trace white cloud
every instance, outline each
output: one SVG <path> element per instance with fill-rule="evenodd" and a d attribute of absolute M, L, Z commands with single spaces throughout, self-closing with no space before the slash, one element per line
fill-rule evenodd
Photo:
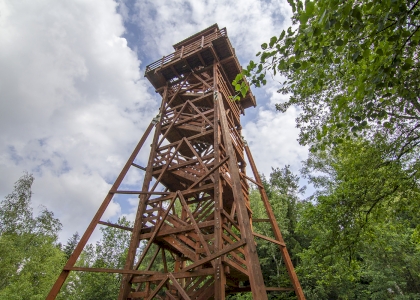
<path fill-rule="evenodd" d="M 173 52 L 171 45 L 176 43 L 215 23 L 221 28 L 226 27 L 232 43 L 236 49 L 239 57 L 245 62 L 251 58 L 260 49 L 260 45 L 275 35 L 279 35 L 282 29 L 290 25 L 291 9 L 285 0 L 265 1 L 245 0 L 240 2 L 225 0 L 212 0 L 206 1 L 184 0 L 169 1 L 161 0 L 136 0 L 137 13 L 135 17 L 131 17 L 129 21 L 136 23 L 140 28 L 145 36 L 141 51 L 145 53 L 149 52 L 161 56 Z"/>
<path fill-rule="evenodd" d="M 134 6 L 132 1 L 92 0 L 57 1 L 51 0 L 26 1 L 0 0 L 0 129 L 0 197 L 12 191 L 13 184 L 25 170 L 35 174 L 34 205 L 42 204 L 53 210 L 65 226 L 61 238 L 64 242 L 76 231 L 83 233 L 117 175 L 158 108 L 156 96 L 148 92 L 151 86 L 144 78 L 140 70 L 145 68 L 133 50 L 128 47 L 125 36 L 141 38 L 139 44 L 131 45 L 142 59 L 154 60 L 173 51 L 171 45 L 215 23 L 227 28 L 228 34 L 240 60 L 245 65 L 260 48 L 260 44 L 290 25 L 290 8 L 284 0 L 262 1 L 246 0 L 239 2 L 209 0 L 205 1 L 181 0 L 137 0 Z M 273 110 L 273 103 L 278 102 L 275 85 L 268 90 L 253 93 L 270 95 L 266 98 L 259 96 L 257 109 L 249 108 L 256 117 L 244 124 L 244 135 L 248 140 L 259 170 L 268 175 L 271 166 L 295 165 L 306 156 L 306 150 L 296 145 L 297 131 L 294 124 L 296 113 L 293 109 L 282 116 Z M 132 219 L 134 215 L 133 204 L 137 199 L 119 198 L 112 202 L 103 219 L 124 215 Z M 138 184 L 142 177 L 142 172 L 129 172 L 125 185 Z M 140 164 L 145 164 L 149 149 L 150 139 L 142 151 Z M 124 28 L 123 19 L 131 24 Z M 116 12 L 118 4 L 121 15 Z"/>
<path fill-rule="evenodd" d="M 294 172 L 297 172 L 301 161 L 307 157 L 307 149 L 300 146 L 297 141 L 298 130 L 295 126 L 295 120 L 297 113 L 294 108 L 289 109 L 287 113 L 281 114 L 275 111 L 261 108 L 263 109 L 259 109 L 257 119 L 253 122 L 248 122 L 244 127 L 244 136 L 247 141 L 260 173 L 263 173 L 268 176 L 271 171 L 271 167 L 283 167 L 290 164 Z"/>
<path fill-rule="evenodd" d="M 144 42 L 139 50 L 139 54 L 150 56 L 150 52 L 157 59 L 174 51 L 172 45 L 201 30 L 215 23 L 221 28 L 226 27 L 228 35 L 240 61 L 245 66 L 250 59 L 255 59 L 255 53 L 261 50 L 260 46 L 263 42 L 267 42 L 273 36 L 277 36 L 291 25 L 291 9 L 286 0 L 266 1 L 245 0 L 240 2 L 225 0 L 198 1 L 192 0 L 178 0 L 174 1 L 156 0 L 136 0 L 136 6 L 137 14 L 125 20 L 138 25 L 144 37 Z M 268 175 L 273 167 L 282 167 L 286 164 L 290 164 L 296 173 L 299 169 L 300 162 L 306 157 L 307 149 L 297 145 L 298 131 L 295 127 L 296 110 L 292 109 L 285 114 L 275 113 L 274 104 L 286 100 L 287 96 L 276 93 L 280 83 L 270 79 L 265 88 L 258 91 L 255 87 L 253 91 L 257 96 L 257 112 L 251 111 L 255 108 L 249 108 L 246 113 L 256 116 L 251 119 L 247 116 L 243 132 L 250 142 L 259 171 Z"/>
<path fill-rule="evenodd" d="M 35 205 L 42 204 L 53 210 L 64 226 L 63 241 L 75 231 L 83 232 L 110 188 L 109 182 L 115 178 L 149 122 L 158 109 L 153 97 L 147 93 L 147 84 L 139 72 L 140 61 L 122 36 L 125 29 L 120 15 L 116 13 L 116 4 L 112 1 L 72 1 L 68 2 L 44 0 L 27 2 L 13 1 L 2 1 L 0 20 L 0 91 L 2 98 L 0 105 L 0 127 L 2 131 L 0 138 L 0 194 L 4 195 L 12 191 L 12 185 L 25 170 L 34 173 L 35 177 L 33 201 Z M 120 214 L 121 206 L 111 202 L 104 219 Z"/>

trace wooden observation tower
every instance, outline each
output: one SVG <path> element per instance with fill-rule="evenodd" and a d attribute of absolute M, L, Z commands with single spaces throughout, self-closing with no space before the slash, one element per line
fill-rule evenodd
<path fill-rule="evenodd" d="M 123 274 L 119 299 L 225 299 L 226 295 L 241 292 L 252 292 L 253 299 L 268 299 L 267 292 L 294 291 L 298 299 L 305 299 L 250 151 L 241 134 L 240 114 L 246 109 L 257 104 L 251 92 L 239 102 L 232 102 L 229 97 L 234 94 L 231 83 L 241 69 L 225 28 L 221 29 L 216 24 L 174 45 L 175 52 L 147 66 L 145 75 L 162 98 L 159 114 L 151 123 L 124 167 L 80 241 L 47 298 L 54 300 L 70 271 L 83 271 L 117 273 Z M 75 263 L 97 224 L 115 227 L 132 232 L 125 267 L 121 269 L 96 269 L 75 267 Z M 289 287 L 265 287 L 257 251 L 259 238 L 278 245 L 291 282 Z M 133 228 L 126 228 L 100 220 L 114 194 L 134 194 L 139 196 L 139 203 Z M 249 181 L 258 186 L 268 219 L 253 220 L 249 197 Z M 125 191 L 118 189 L 129 168 L 138 168 L 145 171 L 143 184 L 138 191 Z M 143 167 L 133 162 L 153 128 L 155 129 L 147 166 Z M 255 232 L 252 224 L 257 221 L 270 222 L 274 237 L 268 237 Z M 254 179 L 246 174 L 246 160 L 250 165 Z"/>

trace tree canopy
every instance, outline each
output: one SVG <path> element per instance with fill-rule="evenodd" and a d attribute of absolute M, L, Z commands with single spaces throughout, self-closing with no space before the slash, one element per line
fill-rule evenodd
<path fill-rule="evenodd" d="M 420 204 L 420 150 L 419 46 L 420 38 L 420 5 L 418 0 L 360 1 L 321 0 L 313 1 L 288 0 L 293 12 L 293 25 L 262 45 L 256 62 L 252 61 L 233 82 L 238 98 L 246 93 L 249 87 L 247 82 L 258 87 L 267 84 L 268 76 L 278 81 L 278 92 L 287 95 L 289 99 L 276 105 L 277 111 L 284 112 L 291 106 L 297 106 L 299 115 L 295 122 L 300 130 L 299 143 L 310 147 L 311 152 L 302 170 L 304 176 L 315 186 L 315 193 L 310 199 L 298 202 L 296 236 L 304 237 L 301 250 L 297 252 L 298 262 L 297 270 L 307 297 L 311 299 L 416 299 L 420 293 L 419 261 L 420 229 L 418 213 Z"/>
<path fill-rule="evenodd" d="M 44 299 L 56 278 L 64 262 L 64 255 L 57 241 L 58 233 L 61 227 L 59 220 L 53 217 L 53 213 L 45 208 L 35 217 L 31 206 L 31 187 L 34 179 L 32 175 L 25 173 L 15 184 L 13 192 L 5 197 L 0 203 L 0 299 Z"/>
<path fill-rule="evenodd" d="M 253 85 L 260 86 L 266 84 L 266 76 L 279 74 L 281 79 L 278 92 L 290 95 L 289 101 L 275 105 L 279 111 L 284 112 L 291 106 L 298 106 L 301 112 L 297 120 L 297 125 L 300 129 L 299 142 L 304 145 L 310 145 L 313 150 L 326 147 L 324 145 L 341 143 L 353 136 L 365 136 L 371 138 L 379 134 L 385 137 L 394 147 L 394 157 L 398 159 L 415 151 L 416 155 L 412 157 L 410 166 L 417 170 L 419 164 L 417 148 L 420 142 L 419 126 L 420 114 L 420 104 L 419 100 L 420 78 L 419 44 L 420 40 L 420 6 L 417 0 L 361 1 L 320 0 L 312 1 L 288 0 L 293 10 L 293 26 L 261 45 L 262 51 L 257 54 L 259 62 L 251 61 L 247 68 L 233 81 L 236 91 L 244 93 L 248 87 L 242 79 L 245 75 Z"/>

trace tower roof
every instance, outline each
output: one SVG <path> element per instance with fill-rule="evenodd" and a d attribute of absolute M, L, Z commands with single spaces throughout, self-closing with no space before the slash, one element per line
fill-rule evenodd
<path fill-rule="evenodd" d="M 220 65 L 223 70 L 223 75 L 228 83 L 227 86 L 231 95 L 235 95 L 235 91 L 230 83 L 235 79 L 236 75 L 240 73 L 242 69 L 236 56 L 227 34 L 226 28 L 219 29 L 218 24 L 213 25 L 173 45 L 175 52 L 165 56 L 146 67 L 145 75 L 158 92 L 161 88 L 168 84 L 174 84 L 182 80 L 187 73 L 209 67 L 216 63 Z M 240 106 L 244 109 L 252 106 L 256 107 L 256 101 L 250 89 L 246 96 L 240 100 Z"/>
<path fill-rule="evenodd" d="M 183 40 L 173 45 L 173 47 L 176 51 L 176 49 L 189 44 L 200 39 L 201 39 L 202 36 L 206 36 L 214 32 L 215 32 L 219 31 L 219 27 L 217 23 L 215 23 L 207 28 Z"/>

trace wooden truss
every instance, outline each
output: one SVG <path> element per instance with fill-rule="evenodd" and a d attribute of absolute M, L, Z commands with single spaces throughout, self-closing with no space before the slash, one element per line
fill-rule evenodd
<path fill-rule="evenodd" d="M 114 272 L 123 274 L 119 299 L 226 299 L 224 295 L 251 290 L 254 299 L 267 299 L 267 291 L 294 291 L 298 299 L 305 299 L 277 223 L 248 146 L 241 136 L 240 104 L 230 101 L 232 92 L 221 64 L 217 61 L 210 65 L 184 73 L 175 81 L 166 83 L 159 91 L 162 97 L 160 113 L 150 124 L 63 270 L 47 299 L 54 299 L 70 271 Z M 79 268 L 73 266 L 97 224 L 119 227 L 100 220 L 114 194 L 139 194 L 139 203 L 133 228 L 120 228 L 133 231 L 124 270 Z M 291 287 L 266 287 L 258 258 L 256 237 L 277 244 L 283 257 L 291 282 Z M 253 231 L 248 181 L 259 188 L 274 238 L 267 237 Z M 129 168 L 139 168 L 145 170 L 144 181 L 140 191 L 121 191 L 119 187 Z M 153 127 L 155 127 L 148 163 L 145 168 L 133 163 Z M 246 175 L 246 156 L 251 167 L 255 180 Z"/>

